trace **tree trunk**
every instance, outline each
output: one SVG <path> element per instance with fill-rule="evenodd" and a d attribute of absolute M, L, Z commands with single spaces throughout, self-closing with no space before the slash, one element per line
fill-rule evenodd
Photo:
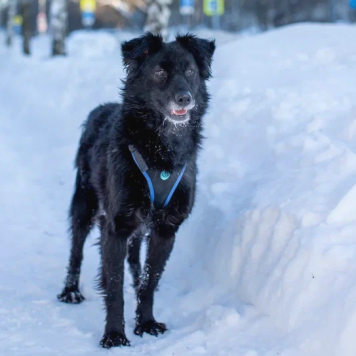
<path fill-rule="evenodd" d="M 16 14 L 17 5 L 17 1 L 15 0 L 10 0 L 8 4 L 7 13 L 7 31 L 6 42 L 7 46 L 11 46 L 13 42 L 13 35 L 14 31 L 13 30 L 13 24 L 14 18 Z"/>
<path fill-rule="evenodd" d="M 165 40 L 168 38 L 168 26 L 169 20 L 171 13 L 169 6 L 172 4 L 172 0 L 147 0 L 147 15 L 145 27 L 145 31 L 149 31 L 156 35 L 160 33 Z"/>
<path fill-rule="evenodd" d="M 3 24 L 3 8 L 4 8 L 2 0 L 0 0 L 0 31 L 1 31 Z"/>
<path fill-rule="evenodd" d="M 23 48 L 23 53 L 26 55 L 30 55 L 30 41 L 32 33 L 31 28 L 31 1 L 27 0 L 22 0 L 21 3 L 21 13 L 23 20 L 22 26 Z"/>
<path fill-rule="evenodd" d="M 255 4 L 255 12 L 258 22 L 261 31 L 267 31 L 268 29 L 268 23 L 267 14 L 268 8 L 265 2 L 261 0 L 257 0 Z"/>
<path fill-rule="evenodd" d="M 52 55 L 55 56 L 62 55 L 66 55 L 65 45 L 65 41 L 67 32 L 67 21 L 68 17 L 67 6 L 67 0 L 52 0 L 51 9 L 51 28 L 53 40 L 52 45 Z"/>

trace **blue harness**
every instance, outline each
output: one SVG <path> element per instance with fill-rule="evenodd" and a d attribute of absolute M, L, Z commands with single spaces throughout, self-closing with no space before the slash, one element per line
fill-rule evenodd
<path fill-rule="evenodd" d="M 148 167 L 142 156 L 138 151 L 133 145 L 129 145 L 129 149 L 131 152 L 134 161 L 146 180 L 149 188 L 151 202 L 156 209 L 165 208 L 169 203 L 183 176 L 186 168 L 186 163 L 180 171 L 175 171 L 171 172 L 165 171 L 161 171 Z"/>

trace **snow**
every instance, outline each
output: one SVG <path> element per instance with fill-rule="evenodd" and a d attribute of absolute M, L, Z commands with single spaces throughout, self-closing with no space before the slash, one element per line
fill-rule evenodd
<path fill-rule="evenodd" d="M 157 338 L 146 335 L 141 339 L 133 334 L 135 299 L 129 274 L 125 275 L 126 329 L 132 347 L 105 351 L 98 346 L 105 325 L 101 297 L 94 291 L 93 282 L 99 264 L 97 247 L 93 246 L 98 235 L 97 229 L 86 244 L 81 286 L 86 301 L 80 305 L 60 304 L 55 298 L 62 288 L 69 251 L 67 233 L 67 212 L 74 181 L 73 161 L 82 122 L 96 104 L 117 99 L 120 79 L 124 76 L 117 39 L 130 37 L 128 33 L 81 32 L 71 35 L 68 45 L 69 57 L 56 59 L 49 58 L 50 42 L 46 36 L 33 41 L 33 58 L 22 57 L 16 47 L 9 50 L 0 45 L 0 169 L 2 189 L 0 271 L 0 355 L 100 355 L 104 353 L 123 355 L 144 355 L 339 356 L 354 356 L 356 352 L 354 337 L 356 326 L 356 181 L 356 102 L 356 72 L 355 27 L 344 25 L 315 25 L 305 24 L 285 28 L 253 37 L 219 41 L 213 69 L 215 78 L 210 83 L 212 102 L 205 123 L 206 139 L 199 163 L 200 170 L 197 203 L 192 215 L 180 230 L 175 248 L 156 295 L 155 312 L 158 320 L 168 324 L 169 332 Z"/>

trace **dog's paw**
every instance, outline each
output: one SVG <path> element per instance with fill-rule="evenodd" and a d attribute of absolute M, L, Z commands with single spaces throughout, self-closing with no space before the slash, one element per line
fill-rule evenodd
<path fill-rule="evenodd" d="M 76 290 L 69 290 L 66 288 L 65 288 L 62 293 L 57 296 L 58 300 L 65 303 L 74 304 L 78 304 L 85 300 L 84 296 L 82 295 L 78 289 Z"/>
<path fill-rule="evenodd" d="M 143 333 L 147 333 L 154 336 L 158 336 L 158 334 L 163 334 L 167 329 L 166 325 L 163 323 L 156 322 L 155 320 L 150 320 L 142 324 L 138 323 L 134 331 L 135 334 L 141 336 L 142 338 Z"/>
<path fill-rule="evenodd" d="M 117 332 L 118 331 L 112 331 L 110 332 L 106 332 L 100 342 L 100 344 L 103 348 L 107 348 L 108 349 L 112 347 L 126 346 L 130 346 L 130 341 L 126 338 L 125 334 Z"/>

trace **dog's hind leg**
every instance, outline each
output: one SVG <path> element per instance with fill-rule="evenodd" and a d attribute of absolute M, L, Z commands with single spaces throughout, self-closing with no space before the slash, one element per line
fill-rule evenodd
<path fill-rule="evenodd" d="M 92 227 L 93 223 L 93 219 L 97 212 L 98 208 L 98 199 L 93 189 L 88 182 L 84 182 L 79 171 L 77 172 L 75 192 L 73 196 L 70 210 L 71 228 L 72 240 L 70 257 L 68 271 L 64 289 L 61 294 L 58 295 L 58 299 L 63 302 L 70 303 L 79 303 L 84 300 L 84 299 L 79 290 L 79 281 L 81 265 L 83 257 L 83 249 L 86 238 Z"/>
<path fill-rule="evenodd" d="M 159 333 L 163 333 L 167 330 L 165 324 L 156 321 L 153 315 L 153 307 L 154 293 L 163 272 L 164 268 L 173 248 L 175 239 L 174 233 L 164 234 L 154 231 L 153 231 L 148 240 L 148 246 L 147 257 L 137 294 L 138 304 L 136 312 L 136 323 L 135 334 L 142 336 L 145 332 L 149 334 L 157 336 Z"/>
<path fill-rule="evenodd" d="M 141 271 L 140 254 L 140 250 L 142 242 L 142 238 L 141 234 L 135 234 L 129 239 L 128 244 L 128 261 L 130 270 L 133 280 L 133 287 L 137 290 L 140 281 Z"/>

